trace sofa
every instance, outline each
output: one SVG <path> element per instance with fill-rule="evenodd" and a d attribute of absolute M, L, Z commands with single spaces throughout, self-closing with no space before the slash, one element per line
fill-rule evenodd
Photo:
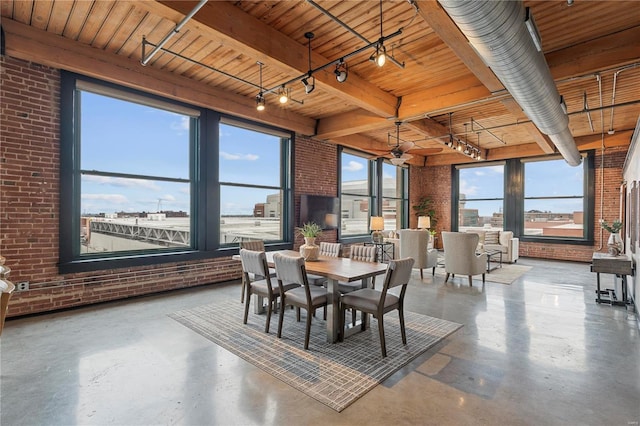
<path fill-rule="evenodd" d="M 480 252 L 488 250 L 500 250 L 502 253 L 502 262 L 511 263 L 515 263 L 519 257 L 519 239 L 513 236 L 513 232 L 509 231 L 490 229 L 468 229 L 464 232 L 475 233 L 479 235 L 479 240 L 477 250 Z"/>

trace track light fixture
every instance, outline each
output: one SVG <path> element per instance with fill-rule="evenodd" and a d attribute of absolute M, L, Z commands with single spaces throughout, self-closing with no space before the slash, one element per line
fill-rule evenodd
<path fill-rule="evenodd" d="M 305 92 L 306 94 L 310 94 L 315 88 L 315 77 L 309 77 L 307 78 L 303 78 L 301 81 L 305 88 Z M 308 81 L 311 80 L 311 82 Z"/>
<path fill-rule="evenodd" d="M 289 99 L 288 93 L 288 89 L 286 89 L 284 85 L 281 88 L 278 93 L 280 103 L 283 104 L 287 103 Z"/>
<path fill-rule="evenodd" d="M 259 77 L 260 81 L 259 88 L 259 93 L 256 97 L 256 109 L 259 111 L 264 111 L 265 109 L 265 100 L 263 94 L 262 70 L 263 64 L 263 63 L 259 61 L 257 63 L 259 66 Z"/>
<path fill-rule="evenodd" d="M 336 80 L 341 83 L 345 82 L 347 80 L 348 74 L 347 64 L 341 59 L 339 63 L 337 64 L 336 65 L 336 70 L 335 68 L 334 73 L 336 76 Z"/>
<path fill-rule="evenodd" d="M 375 62 L 378 67 L 382 67 L 386 62 L 386 49 L 384 45 L 383 26 L 382 0 L 380 0 L 379 6 L 380 10 L 380 38 L 376 46 L 376 50 L 370 58 L 371 61 Z"/>

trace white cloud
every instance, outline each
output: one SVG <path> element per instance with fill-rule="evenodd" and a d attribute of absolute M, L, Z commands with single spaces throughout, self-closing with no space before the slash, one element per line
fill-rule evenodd
<path fill-rule="evenodd" d="M 190 122 L 190 118 L 186 116 L 182 116 L 178 122 L 175 121 L 171 122 L 170 127 L 173 130 L 177 130 L 180 134 L 184 131 L 189 130 Z"/>
<path fill-rule="evenodd" d="M 496 173 L 500 174 L 504 174 L 504 166 L 500 165 L 498 166 L 492 166 L 488 167 L 488 169 Z"/>
<path fill-rule="evenodd" d="M 484 176 L 485 174 L 486 173 L 482 170 L 478 169 L 479 170 L 475 170 L 474 174 L 477 176 Z"/>
<path fill-rule="evenodd" d="M 344 170 L 352 172 L 358 171 L 363 169 L 364 167 L 362 164 L 355 161 L 349 161 L 349 163 L 343 167 Z"/>
<path fill-rule="evenodd" d="M 222 151 L 220 151 L 220 155 L 223 159 L 228 160 L 234 161 L 237 160 L 249 161 L 253 161 L 257 160 L 260 156 L 253 154 L 232 154 Z"/>
<path fill-rule="evenodd" d="M 139 188 L 156 191 L 161 188 L 154 182 L 147 180 L 118 178 L 114 177 L 87 175 L 89 176 L 83 176 L 83 180 L 90 182 L 96 183 L 102 185 L 109 185 L 117 187 L 134 188 Z"/>
<path fill-rule="evenodd" d="M 94 200 L 105 201 L 112 204 L 124 204 L 128 202 L 128 198 L 121 194 L 82 194 L 82 200 Z"/>
<path fill-rule="evenodd" d="M 476 194 L 478 190 L 478 186 L 472 185 L 470 184 L 465 180 L 464 179 L 460 181 L 460 192 L 461 194 L 465 194 L 467 196 Z"/>

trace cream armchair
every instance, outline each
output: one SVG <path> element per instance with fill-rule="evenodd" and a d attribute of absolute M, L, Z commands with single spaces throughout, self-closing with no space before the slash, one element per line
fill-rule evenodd
<path fill-rule="evenodd" d="M 479 235 L 475 233 L 447 232 L 443 230 L 442 235 L 444 248 L 445 268 L 446 275 L 445 283 L 451 274 L 455 278 L 455 274 L 468 275 L 469 285 L 472 286 L 472 276 L 482 274 L 482 282 L 485 283 L 485 275 L 487 268 L 487 253 L 476 255 L 479 239 Z"/>
<path fill-rule="evenodd" d="M 421 280 L 423 277 L 423 268 L 432 268 L 432 275 L 435 274 L 435 268 L 437 265 L 437 250 L 428 248 L 431 236 L 428 230 L 420 230 L 404 229 L 399 231 L 399 258 L 405 258 L 410 257 L 414 259 L 413 269 L 420 269 Z"/>

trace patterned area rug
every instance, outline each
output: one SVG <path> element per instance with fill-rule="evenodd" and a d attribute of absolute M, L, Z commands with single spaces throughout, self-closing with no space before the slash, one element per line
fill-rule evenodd
<path fill-rule="evenodd" d="M 371 318 L 371 328 L 346 338 L 344 342 L 332 344 L 326 342 L 326 323 L 322 318 L 321 308 L 312 323 L 309 351 L 303 349 L 305 329 L 305 311 L 301 311 L 301 322 L 295 322 L 295 310 L 287 309 L 285 314 L 282 339 L 276 338 L 278 318 L 276 313 L 272 316 L 270 334 L 264 334 L 264 316 L 250 313 L 247 325 L 242 324 L 243 306 L 236 300 L 224 300 L 215 303 L 173 313 L 169 316 L 182 324 L 318 401 L 340 412 L 389 376 L 462 326 L 457 323 L 405 311 L 407 345 L 402 345 L 397 312 L 391 312 L 385 316 L 384 321 L 388 358 L 382 358 L 376 320 Z"/>
<path fill-rule="evenodd" d="M 485 280 L 491 282 L 503 284 L 510 284 L 532 268 L 531 266 L 512 264 L 504 264 L 500 267 L 491 271 L 485 275 Z M 435 275 L 444 276 L 446 275 L 443 264 L 435 269 Z M 468 280 L 467 276 L 456 276 L 455 280 L 461 279 L 467 284 Z M 474 280 L 481 280 L 481 276 L 474 276 Z"/>

